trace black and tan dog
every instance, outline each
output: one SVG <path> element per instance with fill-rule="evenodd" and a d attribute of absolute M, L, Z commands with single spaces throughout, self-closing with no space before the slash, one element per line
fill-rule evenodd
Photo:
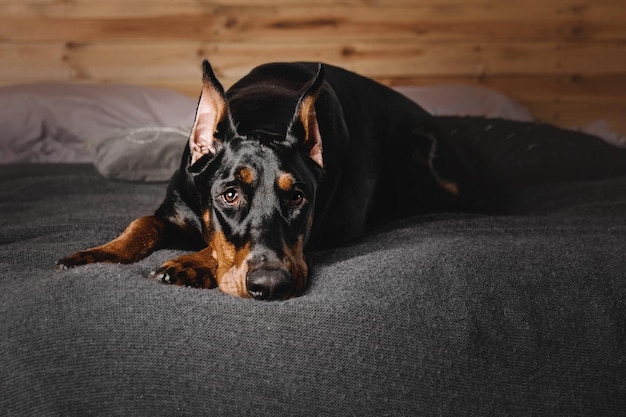
<path fill-rule="evenodd" d="M 119 237 L 101 246 L 70 255 L 57 263 L 61 269 L 96 262 L 133 263 L 164 247 L 195 246 L 199 251 L 168 261 L 153 273 L 154 278 L 165 283 L 208 288 L 216 286 L 228 294 L 265 300 L 284 299 L 301 294 L 307 285 L 308 269 L 304 253 L 305 248 L 332 246 L 363 234 L 381 224 L 415 214 L 436 210 L 471 210 L 495 208 L 498 191 L 513 184 L 543 180 L 539 176 L 561 179 L 609 175 L 611 170 L 623 170 L 624 153 L 588 137 L 550 127 L 481 119 L 435 118 L 407 98 L 371 80 L 336 67 L 309 63 L 270 64 L 258 67 L 225 92 L 208 64 L 205 60 L 202 92 L 190 138 L 178 171 L 172 176 L 165 200 L 152 216 L 142 217 L 131 223 Z M 536 144 L 537 128 L 553 139 L 544 143 Z M 595 162 L 585 159 L 590 149 L 595 150 Z"/>

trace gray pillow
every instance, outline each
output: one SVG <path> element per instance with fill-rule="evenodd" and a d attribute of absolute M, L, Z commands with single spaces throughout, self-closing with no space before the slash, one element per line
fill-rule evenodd
<path fill-rule="evenodd" d="M 91 151 L 93 162 L 100 174 L 107 178 L 122 180 L 154 182 L 155 181 L 167 181 L 178 167 L 191 129 L 159 127 L 142 128 L 119 131 L 108 137 L 92 140 L 89 145 Z"/>
<path fill-rule="evenodd" d="M 108 137 L 122 130 L 154 126 L 170 127 L 192 125 L 197 100 L 166 89 L 126 85 L 33 84 L 16 86 L 0 87 L 0 163 L 92 163 L 87 141 Z"/>
<path fill-rule="evenodd" d="M 400 86 L 393 88 L 417 103 L 433 115 L 444 116 L 480 116 L 521 121 L 532 121 L 533 117 L 528 109 L 518 102 L 495 90 L 479 86 L 456 84 L 443 84 L 432 86 Z"/>

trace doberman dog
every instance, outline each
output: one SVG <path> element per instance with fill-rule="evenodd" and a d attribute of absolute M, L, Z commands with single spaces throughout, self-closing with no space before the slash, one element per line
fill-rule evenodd
<path fill-rule="evenodd" d="M 217 287 L 227 294 L 264 300 L 286 299 L 302 294 L 307 284 L 308 270 L 304 250 L 334 246 L 360 236 L 385 223 L 424 212 L 444 210 L 482 210 L 494 208 L 499 189 L 544 179 L 533 173 L 536 167 L 550 167 L 550 179 L 587 178 L 593 171 L 604 177 L 624 166 L 624 152 L 578 133 L 565 134 L 558 128 L 484 119 L 434 117 L 409 99 L 377 82 L 340 68 L 314 63 L 278 63 L 259 66 L 225 92 L 206 59 L 203 63 L 203 85 L 192 130 L 178 171 L 171 178 L 165 200 L 152 216 L 141 217 L 130 224 L 119 237 L 106 244 L 74 254 L 56 262 L 60 269 L 96 262 L 133 263 L 161 248 L 187 246 L 198 250 L 166 262 L 151 275 L 159 282 L 205 288 Z M 534 129 L 542 129 L 542 136 L 552 136 L 551 140 L 538 145 Z M 590 149 L 596 154 L 596 163 L 583 159 Z"/>

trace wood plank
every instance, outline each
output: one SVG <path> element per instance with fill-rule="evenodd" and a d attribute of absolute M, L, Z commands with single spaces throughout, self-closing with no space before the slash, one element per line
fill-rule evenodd
<path fill-rule="evenodd" d="M 55 45 L 32 46 L 15 49 L 0 46 L 0 85 L 36 82 L 125 83 L 171 88 L 197 98 L 200 86 L 200 57 L 193 51 L 174 45 L 169 45 L 169 50 L 162 49 L 145 54 L 143 44 L 125 50 L 124 55 L 120 57 L 118 47 L 104 48 L 100 45 L 95 47 L 87 45 Z M 472 73 L 468 74 L 424 71 L 419 66 L 408 71 L 383 71 L 378 75 L 370 70 L 370 66 L 347 60 L 345 66 L 340 62 L 334 62 L 390 85 L 424 85 L 454 83 L 466 83 L 484 86 L 498 90 L 517 100 L 529 108 L 537 118 L 566 127 L 584 126 L 600 119 L 606 120 L 612 129 L 626 136 L 626 73 L 617 73 L 612 75 L 540 74 L 524 74 L 510 75 L 504 74 Z M 219 78 L 227 87 L 257 64 L 272 60 L 266 53 L 247 56 L 239 51 L 227 50 L 205 49 L 213 58 Z M 393 67 L 397 62 L 387 56 L 381 62 Z"/>
<path fill-rule="evenodd" d="M 499 90 L 518 100 L 527 107 L 538 119 L 561 126 L 570 128 L 583 127 L 599 120 L 605 120 L 611 129 L 626 137 L 626 80 L 626 74 L 618 75 L 593 77 L 586 76 L 554 77 L 527 77 L 515 80 L 500 80 L 484 81 L 483 85 Z"/>
<path fill-rule="evenodd" d="M 53 81 L 58 81 L 63 80 L 68 81 L 72 79 L 72 73 L 69 67 L 63 64 L 63 57 L 66 48 L 64 44 L 35 44 L 19 45 L 4 44 L 0 43 L 0 83 L 17 83 L 48 80 Z"/>
<path fill-rule="evenodd" d="M 76 43 L 0 44 L 0 82 L 42 81 L 62 75 L 68 79 L 83 79 L 95 82 L 133 82 L 153 78 L 163 79 L 195 78 L 202 58 L 209 57 L 219 75 L 229 82 L 239 78 L 254 66 L 271 61 L 322 61 L 344 67 L 374 78 L 403 78 L 436 76 L 482 78 L 497 76 L 566 75 L 622 75 L 626 73 L 626 43 L 603 44 L 602 48 L 587 44 L 523 44 L 509 43 L 481 45 L 470 43 L 442 44 L 389 44 L 381 42 L 338 44 L 262 44 L 240 43 L 164 42 L 157 44 L 136 42 L 132 43 L 104 43 L 100 44 Z"/>
<path fill-rule="evenodd" d="M 282 7 L 299 6 L 330 6 L 339 4 L 349 6 L 365 6 L 384 9 L 390 6 L 397 6 L 434 7 L 447 10 L 467 7 L 484 9 L 513 6 L 534 8 L 539 6 L 554 5 L 566 11 L 575 8 L 574 12 L 598 6 L 623 6 L 623 0 L 525 0 L 523 5 L 516 5 L 517 2 L 504 2 L 500 0 L 363 0 L 239 0 L 110 0 L 104 2 L 100 0 L 19 0 L 0 0 L 0 6 L 11 6 L 16 9 L 30 9 L 35 8 L 43 12 L 57 10 L 118 9 L 130 9 L 134 3 L 145 8 L 146 5 L 160 9 L 168 7 L 175 8 L 228 6 L 247 7 L 263 7 L 269 4 Z"/>
<path fill-rule="evenodd" d="M 474 7 L 411 6 L 378 8 L 359 6 L 305 6 L 279 7 L 271 6 L 247 8 L 228 6 L 198 6 L 187 8 L 168 5 L 162 9 L 153 6 L 145 7 L 135 1 L 124 3 L 128 7 L 116 8 L 107 2 L 96 4 L 94 9 L 84 11 L 65 8 L 62 12 L 41 12 L 39 8 L 28 9 L 0 6 L 0 39 L 13 42 L 79 40 L 83 42 L 149 39 L 154 40 L 199 40 L 286 42 L 287 39 L 337 42 L 344 40 L 457 40 L 486 42 L 508 40 L 548 41 L 557 40 L 597 41 L 626 40 L 626 8 L 612 4 L 604 4 L 575 8 L 547 2 L 537 3 L 534 8 L 520 2 L 507 3 L 506 7 Z"/>
<path fill-rule="evenodd" d="M 100 0 L 0 0 L 0 6 L 11 7 L 16 10 L 28 10 L 35 9 L 43 12 L 75 10 L 111 10 L 115 9 L 124 10 L 133 9 L 133 3 L 144 8 L 148 5 L 157 9 L 172 8 L 178 8 L 182 9 L 191 8 L 195 9 L 203 7 L 228 6 L 263 7 L 269 4 L 282 7 L 299 6 L 330 6 L 339 4 L 349 6 L 365 6 L 382 9 L 391 6 L 437 7 L 446 10 L 465 7 L 492 8 L 515 6 L 514 2 L 502 2 L 502 0 L 473 0 L 469 3 L 465 0 L 340 0 L 270 0 L 216 0 L 108 0 L 104 2 Z M 532 8 L 549 4 L 555 5 L 565 10 L 573 8 L 578 10 L 599 6 L 618 6 L 623 5 L 623 0 L 525 0 L 524 5 Z"/>

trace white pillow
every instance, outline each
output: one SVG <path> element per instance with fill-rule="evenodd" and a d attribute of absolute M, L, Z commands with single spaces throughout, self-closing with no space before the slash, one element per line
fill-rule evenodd
<path fill-rule="evenodd" d="M 191 128 L 186 129 L 159 127 L 150 127 L 121 131 L 111 136 L 89 142 L 95 166 L 101 175 L 108 178 L 122 180 L 153 182 L 154 181 L 167 181 L 179 166 L 181 161 L 183 151 L 187 143 Z"/>
<path fill-rule="evenodd" d="M 403 94 L 418 104 L 433 115 L 448 116 L 480 116 L 532 122 L 533 118 L 529 110 L 519 103 L 501 93 L 484 87 L 465 85 L 443 85 L 412 87 L 396 87 L 395 90 Z"/>
<path fill-rule="evenodd" d="M 125 85 L 34 84 L 0 88 L 0 163 L 37 162 L 92 162 L 86 141 L 110 136 L 118 131 L 149 126 L 173 127 L 192 125 L 197 101 L 176 92 L 163 89 Z"/>

